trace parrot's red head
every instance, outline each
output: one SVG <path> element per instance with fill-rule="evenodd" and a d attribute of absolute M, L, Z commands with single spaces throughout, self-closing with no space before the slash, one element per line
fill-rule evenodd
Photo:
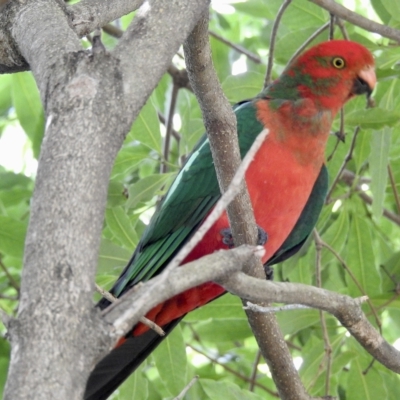
<path fill-rule="evenodd" d="M 271 87 L 273 94 L 284 91 L 289 95 L 288 99 L 294 99 L 309 98 L 313 100 L 318 108 L 330 109 L 336 111 L 343 106 L 345 102 L 356 95 L 366 93 L 368 97 L 376 85 L 376 77 L 374 69 L 374 60 L 372 54 L 363 46 L 354 42 L 342 40 L 333 40 L 316 45 L 301 55 L 290 65 L 277 82 L 276 91 L 273 83 Z"/>

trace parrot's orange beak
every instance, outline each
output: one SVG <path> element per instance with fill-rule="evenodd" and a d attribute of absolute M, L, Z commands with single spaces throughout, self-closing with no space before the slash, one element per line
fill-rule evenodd
<path fill-rule="evenodd" d="M 375 70 L 373 66 L 368 66 L 362 69 L 358 74 L 357 78 L 354 83 L 353 86 L 352 94 L 357 95 L 365 93 L 367 94 L 367 97 L 370 97 L 375 87 L 377 79 L 376 78 Z"/>

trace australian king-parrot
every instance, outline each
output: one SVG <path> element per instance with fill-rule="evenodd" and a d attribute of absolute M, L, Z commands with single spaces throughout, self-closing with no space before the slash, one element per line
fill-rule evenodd
<path fill-rule="evenodd" d="M 257 224 L 266 239 L 263 244 L 266 250 L 262 260 L 265 265 L 275 264 L 289 257 L 298 250 L 310 234 L 315 225 L 325 199 L 328 183 L 324 154 L 332 123 L 338 111 L 350 99 L 359 94 L 370 95 L 376 83 L 373 58 L 370 52 L 360 44 L 342 40 L 334 40 L 316 45 L 294 60 L 278 79 L 274 81 L 255 98 L 239 103 L 235 109 L 240 150 L 243 157 L 261 131 L 268 128 L 268 134 L 246 173 L 246 180 Z M 171 259 L 196 231 L 220 197 L 220 193 L 208 140 L 205 135 L 193 151 L 157 208 L 132 257 L 110 292 L 119 297 L 139 282 L 148 280 L 163 270 Z M 97 400 L 107 398 L 159 344 L 163 338 L 139 322 L 133 329 L 131 333 L 121 340 L 118 346 L 96 366 L 89 379 L 84 399 Z M 209 282 L 178 295 L 152 309 L 146 316 L 164 329 L 168 334 L 186 313 L 211 301 L 224 293 L 224 289 L 213 282 Z M 188 262 L 229 246 L 229 225 L 227 217 L 224 213 L 184 261 Z M 98 305 L 103 309 L 110 304 L 104 298 Z"/>

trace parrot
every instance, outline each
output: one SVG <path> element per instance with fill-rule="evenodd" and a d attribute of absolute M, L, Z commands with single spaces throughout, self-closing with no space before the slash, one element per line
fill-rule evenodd
<path fill-rule="evenodd" d="M 325 148 L 335 116 L 347 101 L 363 93 L 369 98 L 376 84 L 373 55 L 363 46 L 355 42 L 343 40 L 332 40 L 312 46 L 291 62 L 278 79 L 274 80 L 255 98 L 238 103 L 234 108 L 240 152 L 243 158 L 260 132 L 267 129 L 267 135 L 246 172 L 245 177 L 259 233 L 258 240 L 265 250 L 262 260 L 268 276 L 271 265 L 283 261 L 297 252 L 312 232 L 324 203 L 328 188 L 328 174 L 325 162 Z M 162 271 L 202 224 L 221 196 L 208 139 L 206 134 L 195 147 L 157 208 L 127 265 L 110 291 L 118 298 L 140 282 L 147 281 Z M 106 399 L 147 357 L 164 338 L 139 322 L 94 369 L 89 377 L 85 393 L 85 400 Z M 210 302 L 226 292 L 217 283 L 207 282 L 177 295 L 149 311 L 146 317 L 161 327 L 167 335 L 187 313 Z M 186 258 L 182 265 L 218 250 L 233 247 L 233 241 L 225 211 Z M 102 310 L 111 303 L 103 298 L 98 305 Z"/>

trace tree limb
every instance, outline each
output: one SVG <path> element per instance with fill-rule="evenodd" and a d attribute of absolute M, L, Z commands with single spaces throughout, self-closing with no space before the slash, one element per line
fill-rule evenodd
<path fill-rule="evenodd" d="M 208 38 L 208 16 L 205 16 L 198 24 L 184 44 L 184 50 L 187 68 L 192 88 L 200 104 L 206 129 L 210 142 L 215 166 L 221 192 L 224 193 L 240 163 L 240 156 L 234 115 L 230 106 L 224 95 L 212 64 L 211 53 Z M 282 399 L 310 399 L 293 364 L 291 356 L 281 333 L 274 315 L 264 315 L 246 311 L 251 326 L 264 357 L 267 361 Z M 235 244 L 239 245 L 247 243 L 256 244 L 257 230 L 249 196 L 244 181 L 240 193 L 227 209 L 228 216 Z M 258 277 L 265 278 L 264 270 L 259 260 L 252 259 L 245 268 L 245 272 Z M 292 377 L 289 381 L 286 376 Z"/>
<path fill-rule="evenodd" d="M 386 25 L 381 24 L 373 21 L 358 14 L 350 10 L 339 4 L 333 0 L 308 0 L 314 3 L 325 9 L 336 16 L 347 21 L 368 31 L 377 33 L 387 38 L 400 42 L 400 30 L 392 28 Z"/>

